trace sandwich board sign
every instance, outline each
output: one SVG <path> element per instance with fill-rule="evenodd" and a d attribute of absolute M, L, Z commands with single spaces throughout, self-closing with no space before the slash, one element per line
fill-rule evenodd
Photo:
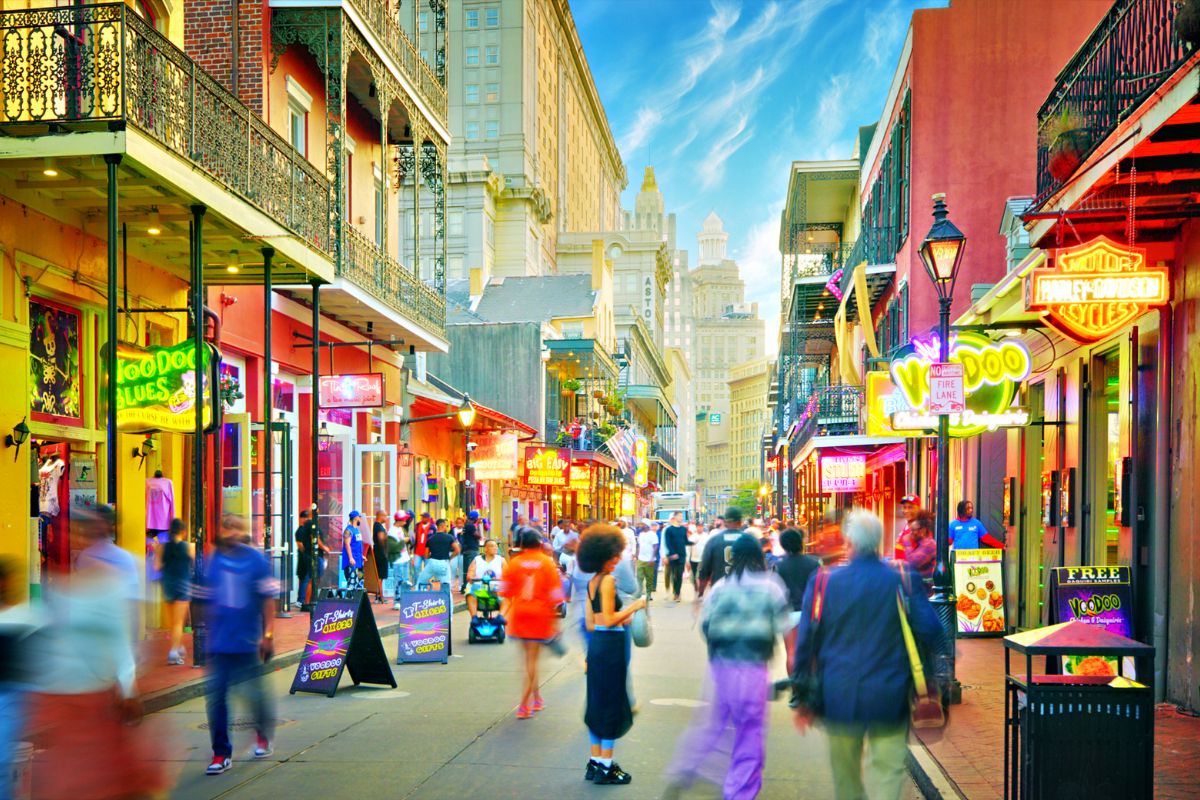
<path fill-rule="evenodd" d="M 446 664 L 452 651 L 450 635 L 451 617 L 453 610 L 453 602 L 448 586 L 437 590 L 428 589 L 402 590 L 399 594 L 400 611 L 397 664 L 438 662 Z"/>
<path fill-rule="evenodd" d="M 365 592 L 358 590 L 329 590 L 323 599 L 318 600 L 310 618 L 308 637 L 289 693 L 308 692 L 334 696 L 344 670 L 348 669 L 354 684 L 367 683 L 397 687 L 384 650 L 376 623 Z"/>

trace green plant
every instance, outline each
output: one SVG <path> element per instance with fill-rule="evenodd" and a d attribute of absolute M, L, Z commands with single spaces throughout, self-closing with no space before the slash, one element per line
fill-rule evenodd
<path fill-rule="evenodd" d="M 1086 127 L 1086 122 L 1082 117 L 1074 113 L 1069 108 L 1065 107 L 1060 115 L 1050 118 L 1042 125 L 1039 131 L 1039 145 L 1048 149 L 1053 148 L 1061 138 L 1083 131 Z"/>
<path fill-rule="evenodd" d="M 560 446 L 567 445 L 573 442 L 573 437 L 569 435 L 566 431 L 559 431 L 556 436 L 555 443 Z"/>
<path fill-rule="evenodd" d="M 582 380 L 575 378 L 569 378 L 562 381 L 561 386 L 564 391 L 575 393 L 579 391 L 582 388 L 583 384 Z"/>
<path fill-rule="evenodd" d="M 596 428 L 594 432 L 594 440 L 596 444 L 603 443 L 616 433 L 617 429 L 612 423 L 603 423 Z"/>

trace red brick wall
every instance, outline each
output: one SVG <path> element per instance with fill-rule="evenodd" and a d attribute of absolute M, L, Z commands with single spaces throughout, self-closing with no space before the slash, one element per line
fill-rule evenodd
<path fill-rule="evenodd" d="M 261 0 L 188 0 L 185 7 L 185 50 L 210 76 L 227 89 L 234 92 L 233 51 L 233 9 L 237 9 L 238 64 L 236 93 L 239 99 L 261 116 L 263 109 L 265 72 L 264 51 L 266 10 Z"/>

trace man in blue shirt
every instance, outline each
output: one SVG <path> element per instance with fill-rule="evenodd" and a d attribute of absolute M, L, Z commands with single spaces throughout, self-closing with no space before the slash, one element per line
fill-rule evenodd
<path fill-rule="evenodd" d="M 347 584 L 351 588 L 361 588 L 364 562 L 362 535 L 360 527 L 362 518 L 360 511 L 354 510 L 349 513 L 349 522 L 343 532 L 343 540 L 341 558 L 341 565 Z"/>
<path fill-rule="evenodd" d="M 973 517 L 973 503 L 967 499 L 958 503 L 957 508 L 957 518 L 949 523 L 949 543 L 953 550 L 967 550 L 985 548 L 1002 548 L 1003 544 L 989 534 L 985 526 L 977 519 Z"/>
<path fill-rule="evenodd" d="M 214 758 L 205 772 L 210 775 L 222 774 L 231 767 L 232 744 L 229 737 L 227 695 L 233 685 L 244 684 L 253 707 L 257 736 L 254 757 L 262 760 L 272 754 L 271 739 L 274 721 L 269 695 L 262 690 L 261 665 L 273 656 L 274 600 L 279 589 L 267 559 L 258 551 L 245 544 L 245 522 L 240 518 L 228 516 L 222 520 L 217 549 L 210 561 L 198 594 L 206 603 L 208 642 L 207 716 Z"/>

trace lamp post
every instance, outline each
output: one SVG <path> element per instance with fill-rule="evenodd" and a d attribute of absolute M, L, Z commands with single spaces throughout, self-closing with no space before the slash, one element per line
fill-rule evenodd
<path fill-rule="evenodd" d="M 948 415 L 942 414 L 939 419 L 937 446 L 936 529 L 936 557 L 930 601 L 939 617 L 947 640 L 947 698 L 950 703 L 961 703 L 961 687 L 956 678 L 955 662 L 956 619 L 954 594 L 949 565 L 949 524 Z M 920 248 L 920 255 L 939 300 L 939 362 L 949 362 L 949 329 L 954 287 L 965 247 L 966 237 L 948 218 L 944 194 L 939 193 L 932 196 L 934 221 Z"/>
<path fill-rule="evenodd" d="M 471 470 L 471 454 L 472 448 L 470 439 L 471 429 L 475 420 L 476 413 L 468 394 L 464 396 L 463 401 L 456 413 L 464 431 L 465 439 L 465 486 L 463 506 L 465 515 L 472 511 L 474 483 Z"/>

